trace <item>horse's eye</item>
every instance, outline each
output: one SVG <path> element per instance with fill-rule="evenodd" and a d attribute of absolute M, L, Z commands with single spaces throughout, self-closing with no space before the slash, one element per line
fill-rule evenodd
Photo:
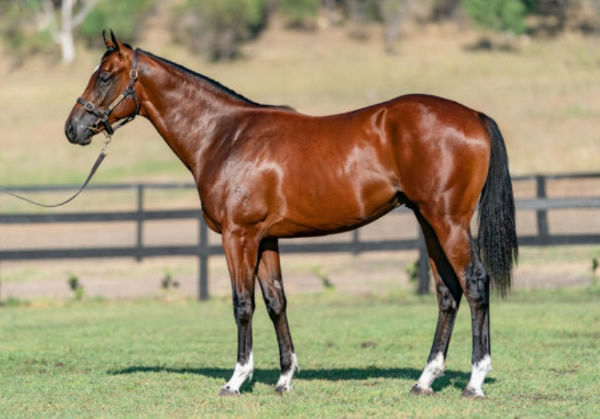
<path fill-rule="evenodd" d="M 111 79 L 111 75 L 109 73 L 105 72 L 101 72 L 98 77 L 98 82 L 99 80 L 100 85 L 105 85 L 109 83 Z"/>

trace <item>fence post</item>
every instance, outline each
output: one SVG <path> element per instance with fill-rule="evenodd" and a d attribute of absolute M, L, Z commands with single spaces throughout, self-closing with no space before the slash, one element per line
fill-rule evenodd
<path fill-rule="evenodd" d="M 354 255 L 358 255 L 360 252 L 359 248 L 360 242 L 360 236 L 359 229 L 357 228 L 352 231 L 352 248 L 353 246 L 352 253 Z"/>
<path fill-rule="evenodd" d="M 200 301 L 204 301 L 208 299 L 208 260 L 209 256 L 208 233 L 207 226 L 203 219 L 201 213 L 198 219 L 199 227 L 199 256 L 198 263 L 199 261 L 198 272 L 198 297 Z"/>
<path fill-rule="evenodd" d="M 536 212 L 537 225 L 538 231 L 538 235 L 541 237 L 547 237 L 549 233 L 548 229 L 548 225 L 547 210 L 543 209 L 538 209 Z M 543 199 L 547 197 L 546 190 L 546 178 L 541 175 L 536 175 L 536 197 L 539 199 Z"/>
<path fill-rule="evenodd" d="M 418 245 L 419 257 L 418 261 L 419 279 L 419 283 L 417 292 L 421 295 L 429 293 L 429 265 L 428 254 L 423 234 L 421 228 L 418 228 Z"/>
<path fill-rule="evenodd" d="M 137 184 L 137 214 L 136 247 L 137 252 L 136 259 L 139 263 L 143 258 L 143 237 L 144 207 L 144 184 Z"/>

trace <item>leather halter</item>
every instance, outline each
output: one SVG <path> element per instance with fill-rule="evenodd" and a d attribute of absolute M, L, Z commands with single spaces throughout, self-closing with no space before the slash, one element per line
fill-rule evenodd
<path fill-rule="evenodd" d="M 133 58 L 132 67 L 130 71 L 130 80 L 128 85 L 124 91 L 103 111 L 97 108 L 92 102 L 86 101 L 80 97 L 76 101 L 81 104 L 87 112 L 92 114 L 98 118 L 88 129 L 96 133 L 101 131 L 101 126 L 103 126 L 108 136 L 112 136 L 115 130 L 132 121 L 139 112 L 140 106 L 135 90 L 134 85 L 138 78 L 137 62 L 138 60 L 138 49 L 135 49 Z M 130 96 L 135 102 L 137 109 L 114 127 L 109 123 L 109 116 L 118 105 Z"/>

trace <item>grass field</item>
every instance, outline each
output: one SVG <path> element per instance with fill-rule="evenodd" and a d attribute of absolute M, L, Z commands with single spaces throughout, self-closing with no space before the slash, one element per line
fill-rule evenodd
<path fill-rule="evenodd" d="M 462 400 L 459 395 L 469 378 L 471 337 L 467 305 L 462 307 L 450 349 L 446 375 L 434 383 L 434 397 L 415 397 L 408 393 L 424 364 L 430 346 L 437 310 L 433 297 L 419 298 L 405 294 L 366 298 L 342 296 L 335 293 L 295 296 L 290 299 L 289 316 L 301 369 L 294 382 L 295 391 L 280 398 L 272 389 L 278 377 L 278 358 L 274 334 L 261 301 L 258 305 L 254 325 L 255 380 L 243 387 L 240 398 L 218 398 L 217 392 L 230 375 L 235 355 L 235 329 L 229 299 L 214 299 L 204 304 L 183 300 L 170 302 L 154 300 L 121 303 L 90 301 L 63 303 L 40 301 L 0 307 L 0 412 L 4 417 L 77 416 L 145 417 L 226 415 L 247 417 L 316 416 L 376 416 L 459 417 L 467 415 L 491 417 L 599 417 L 600 365 L 597 360 L 600 343 L 600 289 L 589 288 L 558 292 L 517 293 L 505 301 L 492 301 L 492 348 L 494 368 L 484 386 L 488 398 L 482 401 Z"/>

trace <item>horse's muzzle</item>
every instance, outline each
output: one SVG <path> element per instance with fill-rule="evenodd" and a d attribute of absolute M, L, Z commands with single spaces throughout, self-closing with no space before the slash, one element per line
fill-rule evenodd
<path fill-rule="evenodd" d="M 75 144 L 82 145 L 87 145 L 91 143 L 91 138 L 94 133 L 86 126 L 79 124 L 73 123 L 72 121 L 68 121 L 65 125 L 65 134 L 70 143 Z"/>

